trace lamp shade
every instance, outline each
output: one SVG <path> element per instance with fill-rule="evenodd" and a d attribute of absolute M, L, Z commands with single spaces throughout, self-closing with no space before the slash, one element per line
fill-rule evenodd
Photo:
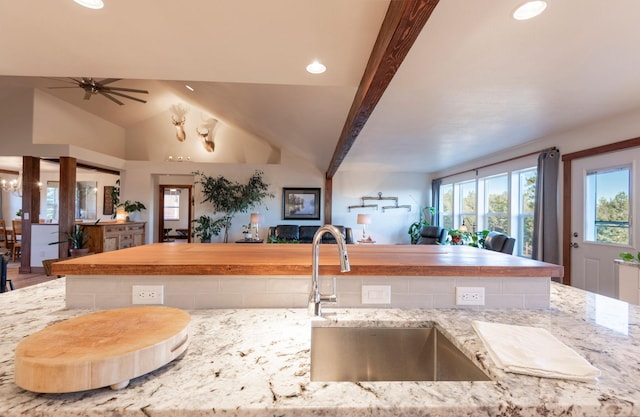
<path fill-rule="evenodd" d="M 251 213 L 250 218 L 250 224 L 259 224 L 261 221 L 261 215 L 258 213 Z"/>
<path fill-rule="evenodd" d="M 368 214 L 358 214 L 357 217 L 357 224 L 371 224 L 371 216 Z"/>

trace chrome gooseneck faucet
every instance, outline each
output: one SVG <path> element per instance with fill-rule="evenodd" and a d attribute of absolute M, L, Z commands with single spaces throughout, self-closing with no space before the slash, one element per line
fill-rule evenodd
<path fill-rule="evenodd" d="M 318 269 L 319 247 L 322 236 L 327 232 L 331 234 L 335 239 L 338 246 L 340 260 L 341 272 L 346 272 L 350 271 L 350 267 L 345 240 L 339 230 L 334 225 L 323 225 L 318 229 L 314 235 L 312 243 L 312 278 L 311 289 L 309 297 L 309 314 L 313 316 L 321 316 L 321 302 L 336 302 L 337 298 L 336 293 L 336 281 L 334 276 L 333 283 L 333 294 L 327 295 L 320 294 L 319 285 Z"/>

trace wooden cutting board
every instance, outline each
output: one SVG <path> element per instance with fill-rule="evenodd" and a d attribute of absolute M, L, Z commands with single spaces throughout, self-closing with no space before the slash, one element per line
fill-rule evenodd
<path fill-rule="evenodd" d="M 96 312 L 59 322 L 23 339 L 15 349 L 15 383 L 25 390 L 43 393 L 61 393 L 81 391 L 109 386 L 114 389 L 125 388 L 131 379 L 148 373 L 170 362 L 186 350 L 190 340 L 188 329 L 190 318 L 188 313 L 179 309 L 162 306 L 139 306 Z"/>

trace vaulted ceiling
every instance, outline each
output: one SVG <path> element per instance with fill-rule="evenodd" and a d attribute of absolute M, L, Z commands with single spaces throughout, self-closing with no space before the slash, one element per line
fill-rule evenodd
<path fill-rule="evenodd" d="M 390 2 L 386 0 L 185 0 L 138 0 L 134 2 L 107 0 L 103 10 L 84 9 L 71 0 L 42 0 L 34 2 L 3 2 L 0 18 L 0 89 L 18 85 L 36 87 L 126 128 L 163 112 L 178 101 L 190 102 L 229 124 L 236 125 L 278 146 L 309 158 L 322 172 L 328 169 Z M 604 4 L 599 0 L 550 0 L 545 14 L 528 21 L 515 21 L 510 15 L 523 0 L 485 1 L 443 0 L 438 3 L 338 169 L 433 172 L 529 142 L 597 120 L 640 108 L 640 56 L 635 52 L 640 34 L 636 27 L 640 4 L 637 0 L 618 0 Z M 149 89 L 148 104 L 127 101 L 121 107 L 98 95 L 87 101 L 81 89 L 49 89 L 64 84 L 53 77 L 123 78 L 113 86 Z M 311 76 L 304 67 L 316 58 L 328 67 L 325 74 Z"/>

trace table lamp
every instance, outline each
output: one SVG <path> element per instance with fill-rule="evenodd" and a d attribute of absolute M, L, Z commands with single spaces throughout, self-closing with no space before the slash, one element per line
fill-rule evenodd
<path fill-rule="evenodd" d="M 250 218 L 250 224 L 255 227 L 255 231 L 254 238 L 255 240 L 259 240 L 259 224 L 261 220 L 261 215 L 258 213 L 251 213 Z"/>
<path fill-rule="evenodd" d="M 362 240 L 366 240 L 367 239 L 366 230 L 366 226 L 367 224 L 371 224 L 371 216 L 368 214 L 358 214 L 357 217 L 357 224 L 362 224 L 363 229 L 362 236 Z"/>

